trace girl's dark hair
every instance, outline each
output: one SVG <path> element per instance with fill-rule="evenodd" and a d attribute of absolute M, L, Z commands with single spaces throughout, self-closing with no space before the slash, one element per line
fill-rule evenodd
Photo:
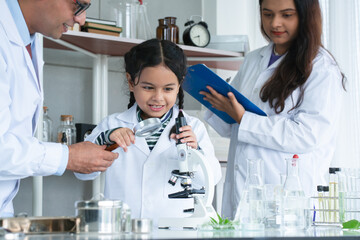
<path fill-rule="evenodd" d="M 186 74 L 187 68 L 187 62 L 186 57 L 182 49 L 172 42 L 167 40 L 150 39 L 134 47 L 128 52 L 124 55 L 125 63 L 125 69 L 128 74 L 130 74 L 131 80 L 135 86 L 139 83 L 134 81 L 138 77 L 140 77 L 142 70 L 147 67 L 154 67 L 163 64 L 173 72 L 176 76 L 179 82 L 180 86 L 178 97 L 178 105 L 180 109 L 183 109 L 184 99 L 184 94 L 181 85 Z M 130 91 L 130 100 L 127 108 L 133 107 L 135 100 L 134 94 Z"/>
<path fill-rule="evenodd" d="M 292 93 L 295 89 L 300 88 L 300 96 L 295 106 L 290 111 L 300 106 L 304 98 L 304 85 L 312 71 L 313 65 L 312 63 L 322 45 L 321 39 L 322 29 L 322 20 L 320 6 L 318 0 L 294 0 L 299 20 L 298 31 L 297 36 L 289 48 L 286 55 L 275 71 L 271 78 L 263 86 L 260 93 L 260 97 L 263 102 L 269 101 L 270 106 L 278 113 L 283 112 L 285 105 L 285 101 Z M 269 36 L 267 36 L 261 22 L 261 29 L 262 33 L 269 42 L 270 40 Z M 263 0 L 259 0 L 261 17 L 262 6 Z M 345 76 L 342 73 L 342 82 L 344 87 Z"/>

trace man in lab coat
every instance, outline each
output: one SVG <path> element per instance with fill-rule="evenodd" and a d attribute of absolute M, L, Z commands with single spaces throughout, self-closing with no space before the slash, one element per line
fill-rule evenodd
<path fill-rule="evenodd" d="M 38 41 L 38 33 L 54 38 L 60 38 L 67 28 L 77 22 L 81 24 L 85 23 L 85 11 L 90 5 L 90 0 L 0 0 L 0 142 L 0 217 L 13 216 L 13 208 L 12 201 L 19 188 L 20 179 L 30 176 L 62 175 L 66 169 L 76 172 L 89 173 L 96 171 L 105 171 L 117 157 L 117 154 L 105 151 L 104 147 L 88 142 L 79 143 L 69 146 L 54 143 L 40 142 L 34 137 L 39 115 L 42 111 L 43 97 L 43 88 L 39 82 L 39 75 L 42 74 L 43 62 L 41 51 Z"/>

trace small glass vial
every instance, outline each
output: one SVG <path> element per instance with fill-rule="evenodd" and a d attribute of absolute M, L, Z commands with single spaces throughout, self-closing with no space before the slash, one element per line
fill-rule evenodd
<path fill-rule="evenodd" d="M 43 109 L 43 136 L 42 141 L 47 142 L 51 142 L 52 140 L 52 125 L 53 123 L 51 118 L 49 117 L 48 112 L 48 107 L 44 106 Z"/>
<path fill-rule="evenodd" d="M 169 27 L 169 38 L 168 40 L 172 41 L 174 43 L 178 44 L 179 42 L 179 28 L 176 24 L 176 17 L 165 17 L 165 21 L 166 20 Z"/>
<path fill-rule="evenodd" d="M 57 131 L 57 142 L 61 143 L 65 145 L 70 145 L 75 143 L 76 137 L 76 130 L 75 126 L 73 122 L 73 116 L 71 115 L 61 115 L 61 123 Z"/>

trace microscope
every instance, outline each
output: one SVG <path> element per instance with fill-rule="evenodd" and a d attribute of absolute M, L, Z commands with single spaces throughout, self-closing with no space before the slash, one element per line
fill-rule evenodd
<path fill-rule="evenodd" d="M 212 206 L 212 202 L 214 195 L 214 182 L 213 173 L 209 164 L 206 160 L 204 156 L 200 151 L 187 146 L 185 143 L 181 143 L 180 139 L 176 142 L 179 168 L 180 169 L 172 171 L 172 175 L 168 182 L 170 184 L 174 186 L 179 178 L 181 181 L 181 185 L 184 190 L 179 192 L 173 193 L 168 195 L 169 198 L 194 198 L 194 209 L 184 209 L 184 212 L 194 212 L 191 216 L 187 217 L 171 218 L 159 218 L 159 228 L 184 228 L 195 229 L 199 226 L 210 221 L 210 217 L 216 218 L 216 212 Z M 192 186 L 192 178 L 194 178 L 194 171 L 200 166 L 204 174 L 205 186 L 200 189 L 194 189 Z M 181 110 L 176 121 L 176 134 L 180 133 L 179 129 L 183 126 L 187 125 L 186 120 Z"/>

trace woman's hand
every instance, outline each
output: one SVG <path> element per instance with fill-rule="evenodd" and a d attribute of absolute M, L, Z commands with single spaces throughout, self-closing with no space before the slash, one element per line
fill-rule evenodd
<path fill-rule="evenodd" d="M 204 100 L 208 101 L 215 109 L 225 112 L 231 117 L 238 123 L 240 123 L 245 111 L 244 107 L 237 101 L 235 96 L 232 92 L 228 92 L 227 97 L 224 96 L 215 91 L 212 87 L 208 86 L 207 85 L 207 89 L 211 92 L 209 93 L 204 91 L 200 91 L 199 93 L 204 96 Z"/>
<path fill-rule="evenodd" d="M 198 145 L 196 137 L 193 131 L 192 130 L 191 126 L 187 125 L 188 126 L 184 126 L 179 129 L 181 133 L 176 135 L 175 133 L 171 134 L 170 136 L 171 138 L 176 140 L 180 139 L 181 142 L 184 143 L 193 148 L 196 149 L 198 148 Z"/>
<path fill-rule="evenodd" d="M 127 128 L 119 128 L 112 132 L 109 137 L 111 141 L 113 141 L 122 148 L 123 148 L 126 153 L 127 151 L 127 147 L 135 143 L 135 135 L 133 131 L 131 129 Z"/>

